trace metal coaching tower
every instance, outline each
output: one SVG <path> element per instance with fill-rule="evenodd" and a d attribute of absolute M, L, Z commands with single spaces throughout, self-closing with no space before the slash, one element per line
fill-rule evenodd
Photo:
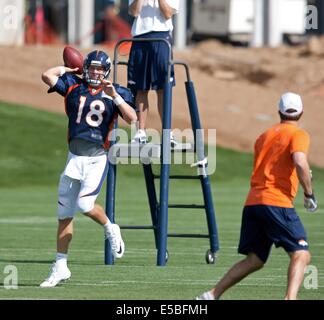
<path fill-rule="evenodd" d="M 134 39 L 122 39 L 116 45 L 114 51 L 114 63 L 113 83 L 117 83 L 117 65 L 127 65 L 128 62 L 118 61 L 118 50 L 121 44 L 125 42 L 145 42 L 160 41 L 167 45 L 169 53 L 168 66 L 168 70 L 165 82 L 163 97 L 162 145 L 158 146 L 161 152 L 160 159 L 160 175 L 155 175 L 150 164 L 143 164 L 145 180 L 152 222 L 152 226 L 121 226 L 121 229 L 153 229 L 157 254 L 157 266 L 164 266 L 168 260 L 167 241 L 167 237 L 205 238 L 209 238 L 210 248 L 206 253 L 206 262 L 210 264 L 215 263 L 216 259 L 215 254 L 219 247 L 217 227 L 209 178 L 207 170 L 207 159 L 204 152 L 203 135 L 201 131 L 201 126 L 197 102 L 193 83 L 191 80 L 188 66 L 183 62 L 172 60 L 171 51 L 171 45 L 164 39 L 145 39 L 138 38 Z M 172 104 L 172 86 L 169 80 L 171 75 L 171 67 L 174 65 L 180 65 L 185 68 L 187 80 L 185 85 L 194 139 L 194 145 L 191 151 L 195 152 L 197 159 L 196 165 L 199 169 L 199 175 L 170 175 L 171 144 L 170 139 Z M 168 234 L 168 208 L 184 208 L 205 209 L 209 235 L 195 234 Z M 169 179 L 194 180 L 200 180 L 204 201 L 203 205 L 180 204 L 170 205 L 168 200 L 169 194 Z M 114 222 L 115 210 L 115 195 L 117 171 L 116 164 L 109 162 L 109 168 L 107 176 L 106 209 L 106 213 L 110 221 Z M 105 264 L 110 265 L 114 263 L 114 259 L 112 255 L 109 240 L 105 240 Z M 160 188 L 159 201 L 158 203 L 154 180 L 160 179 Z M 111 147 L 119 145 L 113 139 L 111 142 Z M 130 145 L 126 145 L 129 151 Z M 135 145 L 138 149 L 140 145 Z"/>

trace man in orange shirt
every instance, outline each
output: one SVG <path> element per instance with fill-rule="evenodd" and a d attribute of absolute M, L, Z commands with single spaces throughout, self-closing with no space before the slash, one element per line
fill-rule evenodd
<path fill-rule="evenodd" d="M 266 262 L 273 244 L 277 247 L 283 247 L 290 257 L 290 264 L 288 270 L 288 284 L 285 299 L 289 300 L 296 299 L 299 288 L 303 280 L 305 268 L 310 261 L 306 232 L 294 208 L 293 201 L 296 195 L 299 181 L 304 191 L 304 206 L 308 211 L 313 212 L 317 209 L 317 203 L 314 196 L 309 165 L 307 159 L 310 139 L 307 132 L 298 127 L 298 121 L 303 113 L 302 101 L 299 95 L 288 92 L 281 97 L 279 104 L 279 113 L 281 122 L 266 131 L 255 142 L 254 167 L 251 179 L 251 187 L 243 211 L 240 240 L 238 252 L 247 256 L 244 260 L 237 262 L 216 285 L 213 289 L 204 293 L 195 299 L 200 300 L 210 300 L 219 299 L 224 292 L 250 274 L 262 268 Z"/>

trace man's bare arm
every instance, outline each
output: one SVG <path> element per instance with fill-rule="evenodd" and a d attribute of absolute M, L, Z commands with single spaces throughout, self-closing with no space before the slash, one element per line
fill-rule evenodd
<path fill-rule="evenodd" d="M 145 0 L 134 0 L 134 1 L 129 7 L 129 14 L 135 17 L 137 17 L 140 13 L 142 9 L 144 1 Z"/>
<path fill-rule="evenodd" d="M 294 152 L 293 155 L 293 160 L 296 167 L 298 178 L 301 185 L 303 189 L 305 194 L 311 195 L 313 192 L 310 169 L 307 159 L 306 154 L 302 152 Z"/>
<path fill-rule="evenodd" d="M 61 66 L 57 66 L 49 69 L 46 71 L 42 73 L 42 81 L 47 84 L 50 88 L 54 87 L 57 82 L 59 77 L 66 72 L 74 72 L 78 70 L 78 68 L 73 69 L 66 67 Z"/>
<path fill-rule="evenodd" d="M 293 160 L 296 167 L 298 178 L 304 190 L 304 207 L 310 212 L 315 212 L 317 209 L 318 205 L 316 200 L 314 194 L 312 186 L 312 178 L 309 166 L 307 159 L 306 154 L 302 152 L 296 152 L 294 153 L 293 154 Z"/>
<path fill-rule="evenodd" d="M 171 7 L 170 7 L 166 1 L 167 0 L 158 0 L 159 2 L 159 6 L 160 10 L 165 18 L 166 19 L 170 19 L 175 14 L 175 10 Z"/>

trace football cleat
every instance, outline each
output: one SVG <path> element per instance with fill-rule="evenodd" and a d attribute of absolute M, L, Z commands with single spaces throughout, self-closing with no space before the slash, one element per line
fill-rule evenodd
<path fill-rule="evenodd" d="M 206 292 L 205 292 L 199 296 L 197 296 L 195 300 L 215 300 L 214 296 L 208 291 Z"/>
<path fill-rule="evenodd" d="M 60 283 L 67 280 L 71 277 L 71 273 L 67 266 L 65 267 L 60 266 L 59 268 L 55 262 L 52 267 L 49 275 L 47 279 L 40 284 L 41 289 L 42 288 L 45 288 L 54 287 Z"/>
<path fill-rule="evenodd" d="M 121 258 L 123 255 L 125 251 L 125 246 L 124 241 L 123 241 L 121 236 L 120 227 L 116 224 L 112 224 L 108 233 L 108 231 L 105 232 L 105 239 L 108 239 L 111 247 L 112 253 L 115 258 Z"/>

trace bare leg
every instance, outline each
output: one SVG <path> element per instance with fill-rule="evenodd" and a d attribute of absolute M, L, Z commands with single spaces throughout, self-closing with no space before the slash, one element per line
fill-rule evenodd
<path fill-rule="evenodd" d="M 73 219 L 69 218 L 71 219 L 58 220 L 57 240 L 57 252 L 67 254 L 69 246 L 69 244 L 72 238 L 73 232 Z"/>
<path fill-rule="evenodd" d="M 71 273 L 67 266 L 67 258 L 70 241 L 71 241 L 73 232 L 73 218 L 68 218 L 63 220 L 58 220 L 57 239 L 57 248 L 56 261 L 54 265 L 52 266 L 50 274 L 39 286 L 43 288 L 47 288 L 54 287 L 62 281 L 71 278 Z"/>
<path fill-rule="evenodd" d="M 231 268 L 226 274 L 216 285 L 210 292 L 214 295 L 215 299 L 217 299 L 228 289 L 234 285 L 239 282 L 248 275 L 262 268 L 264 264 L 264 262 L 258 258 L 258 256 L 253 253 L 249 253 L 245 259 L 240 261 L 231 267 Z"/>
<path fill-rule="evenodd" d="M 136 96 L 136 106 L 138 107 L 139 111 L 138 113 L 139 127 L 138 129 L 144 130 L 146 126 L 146 121 L 149 107 L 148 98 L 148 91 L 137 91 Z"/>
<path fill-rule="evenodd" d="M 288 282 L 286 295 L 284 300 L 296 300 L 297 298 L 298 291 L 304 278 L 304 274 L 305 268 L 310 262 L 311 258 L 310 253 L 306 250 L 299 250 L 289 254 L 291 261 L 288 270 Z"/>
<path fill-rule="evenodd" d="M 110 244 L 113 255 L 116 258 L 120 258 L 123 256 L 125 249 L 125 245 L 122 239 L 119 226 L 110 222 L 103 209 L 100 205 L 96 204 L 95 204 L 94 208 L 89 212 L 84 214 L 88 216 L 93 220 L 104 227 L 105 237 L 105 239 L 108 239 Z"/>
<path fill-rule="evenodd" d="M 104 209 L 99 205 L 97 204 L 95 204 L 93 209 L 91 210 L 87 213 L 84 214 L 89 217 L 96 222 L 101 225 L 105 225 L 109 220 L 105 213 Z"/>
<path fill-rule="evenodd" d="M 159 115 L 161 120 L 161 124 L 163 120 L 163 89 L 160 89 L 156 91 L 157 95 L 158 109 Z"/>

